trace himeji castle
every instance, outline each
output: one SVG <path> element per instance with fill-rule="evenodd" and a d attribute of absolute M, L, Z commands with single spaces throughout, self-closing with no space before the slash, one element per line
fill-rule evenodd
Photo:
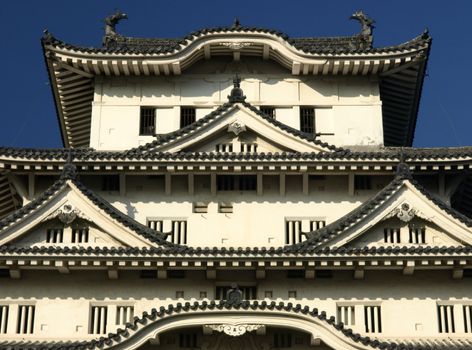
<path fill-rule="evenodd" d="M 107 18 L 102 47 L 86 47 L 65 43 L 46 31 L 41 42 L 64 147 L 56 149 L 0 148 L 0 350 L 67 350 L 195 349 L 208 350 L 330 349 L 363 350 L 386 349 L 472 349 L 472 175 L 472 148 L 412 148 L 425 72 L 432 41 L 427 31 L 404 43 L 385 47 L 374 46 L 372 20 L 360 10 L 350 17 L 360 23 L 360 32 L 344 37 L 291 37 L 276 30 L 245 26 L 237 20 L 230 26 L 202 29 L 176 39 L 127 37 L 116 29 L 126 15 L 119 11 Z"/>

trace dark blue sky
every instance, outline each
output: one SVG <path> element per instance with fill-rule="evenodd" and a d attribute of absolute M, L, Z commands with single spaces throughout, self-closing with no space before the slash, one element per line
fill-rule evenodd
<path fill-rule="evenodd" d="M 28 1 L 17 0 L 2 2 L 0 10 L 0 31 L 3 37 L 0 59 L 0 66 L 3 70 L 0 87 L 1 109 L 0 145 L 20 147 L 62 147 L 55 110 L 40 46 L 40 39 L 43 29 L 48 28 L 56 37 L 71 43 L 90 46 L 100 46 L 103 33 L 103 18 L 118 8 L 127 13 L 130 19 L 121 23 L 117 29 L 122 35 L 152 37 L 181 37 L 194 30 L 209 26 L 230 25 L 237 16 L 243 25 L 258 26 L 277 29 L 291 36 L 323 36 L 352 35 L 359 31 L 358 23 L 347 19 L 355 10 L 362 9 L 375 19 L 374 46 L 397 44 L 408 40 L 420 34 L 427 26 L 434 40 L 423 92 L 415 138 L 415 146 L 422 147 L 472 145 L 470 134 L 472 127 L 470 106 L 472 99 L 470 85 L 472 81 L 471 65 L 467 60 L 472 56 L 472 26 L 471 19 L 472 1 L 415 1 L 411 0 L 381 1 L 375 0 L 353 1 L 341 0 L 319 1 L 276 0 L 190 1 L 110 1 L 106 0 L 56 1 Z"/>

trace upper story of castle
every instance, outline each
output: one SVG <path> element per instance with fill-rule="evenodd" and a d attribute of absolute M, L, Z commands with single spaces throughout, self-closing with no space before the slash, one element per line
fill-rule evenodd
<path fill-rule="evenodd" d="M 425 33 L 403 44 L 379 48 L 373 46 L 372 21 L 360 11 L 351 16 L 361 23 L 361 33 L 346 37 L 292 38 L 278 31 L 242 26 L 237 20 L 232 26 L 203 29 L 178 39 L 146 38 L 130 38 L 117 33 L 116 24 L 127 15 L 118 12 L 106 19 L 106 30 L 102 48 L 79 47 L 62 42 L 46 32 L 42 41 L 65 147 L 92 147 L 98 150 L 125 150 L 145 145 L 197 122 L 228 103 L 236 76 L 246 99 L 232 103 L 244 102 L 249 109 L 255 110 L 279 124 L 334 146 L 411 146 L 415 127 L 422 84 L 431 42 L 429 35 Z M 209 144 L 199 151 L 251 152 L 232 139 L 226 138 Z M 255 140 L 259 151 L 270 152 L 286 151 L 270 144 L 263 136 Z M 245 114 L 235 119 L 248 118 L 240 107 L 236 113 Z M 187 151 L 182 147 L 171 151 Z"/>

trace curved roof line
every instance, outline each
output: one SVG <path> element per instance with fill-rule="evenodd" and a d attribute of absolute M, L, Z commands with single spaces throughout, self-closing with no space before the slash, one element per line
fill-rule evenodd
<path fill-rule="evenodd" d="M 156 147 L 169 143 L 195 132 L 209 125 L 230 110 L 230 108 L 238 104 L 240 104 L 249 109 L 249 110 L 283 131 L 316 145 L 329 151 L 335 151 L 340 152 L 344 150 L 343 148 L 330 145 L 317 139 L 316 135 L 308 134 L 284 124 L 262 112 L 251 104 L 247 102 L 227 102 L 220 106 L 215 110 L 204 117 L 185 127 L 170 133 L 159 136 L 157 139 L 144 145 L 136 147 L 124 152 L 125 156 L 133 156 L 134 154 L 149 151 Z"/>
<path fill-rule="evenodd" d="M 389 342 L 383 342 L 355 333 L 350 329 L 345 327 L 342 322 L 336 323 L 335 317 L 328 317 L 324 311 L 320 311 L 316 308 L 312 308 L 298 304 L 280 302 L 252 301 L 245 300 L 233 303 L 226 301 L 196 301 L 192 303 L 188 302 L 184 303 L 170 304 L 166 307 L 163 306 L 158 309 L 152 309 L 150 313 L 144 312 L 141 317 L 135 317 L 132 322 L 126 324 L 125 329 L 118 329 L 115 333 L 111 333 L 107 336 L 89 341 L 71 342 L 47 342 L 32 344 L 27 347 L 39 350 L 40 349 L 68 349 L 81 350 L 97 348 L 112 348 L 132 338 L 134 334 L 138 333 L 143 329 L 153 325 L 161 320 L 193 312 L 230 311 L 249 311 L 284 312 L 288 314 L 303 316 L 321 324 L 329 331 L 340 336 L 344 336 L 349 341 L 378 349 L 387 349 L 391 350 L 410 349 L 425 350 L 431 348 L 428 346 L 413 346 L 399 343 Z M 6 342 L 0 345 L 2 349 L 10 346 L 21 345 L 17 342 Z"/>
<path fill-rule="evenodd" d="M 34 200 L 5 217 L 0 220 L 0 232 L 14 224 L 20 220 L 24 220 L 29 215 L 33 213 L 45 204 L 67 186 L 70 180 L 79 190 L 79 191 L 114 220 L 125 226 L 150 242 L 165 246 L 174 246 L 175 244 L 166 241 L 164 235 L 138 222 L 117 209 L 107 201 L 86 187 L 76 178 L 75 174 L 68 174 L 67 171 L 70 170 L 70 165 L 66 163 L 62 176 L 40 195 Z"/>

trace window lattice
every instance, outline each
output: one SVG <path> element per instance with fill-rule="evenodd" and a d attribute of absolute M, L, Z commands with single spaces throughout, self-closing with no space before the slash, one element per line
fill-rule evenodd
<path fill-rule="evenodd" d="M 315 134 L 315 112 L 314 108 L 310 107 L 301 107 L 300 110 L 300 130 L 303 132 L 311 134 Z"/>
<path fill-rule="evenodd" d="M 289 333 L 276 332 L 274 335 L 273 343 L 274 348 L 288 348 L 292 347 L 292 335 L 293 334 Z"/>
<path fill-rule="evenodd" d="M 355 308 L 354 304 L 349 306 L 338 306 L 337 309 L 337 321 L 342 323 L 347 326 L 351 326 L 355 325 Z"/>
<path fill-rule="evenodd" d="M 409 230 L 409 243 L 418 244 L 422 244 L 426 243 L 426 231 L 425 227 L 410 227 Z"/>
<path fill-rule="evenodd" d="M 400 235 L 400 228 L 384 228 L 384 243 L 399 243 L 401 242 Z"/>
<path fill-rule="evenodd" d="M 246 153 L 253 153 L 257 152 L 257 147 L 259 146 L 255 143 L 241 143 L 241 152 Z"/>
<path fill-rule="evenodd" d="M 182 128 L 191 124 L 195 122 L 196 118 L 196 112 L 195 108 L 191 107 L 181 107 L 180 118 L 180 127 Z"/>
<path fill-rule="evenodd" d="M 74 243 L 88 243 L 89 241 L 89 229 L 88 227 L 85 227 L 81 228 L 73 228 L 72 231 L 72 235 L 71 242 Z"/>
<path fill-rule="evenodd" d="M 286 220 L 285 225 L 285 244 L 295 244 L 300 242 L 304 240 L 305 236 L 302 230 L 302 220 Z M 326 222 L 323 220 L 308 220 L 309 227 L 309 231 L 314 231 L 326 226 Z"/>
<path fill-rule="evenodd" d="M 142 107 L 140 113 L 140 135 L 154 135 L 155 133 L 156 112 L 156 108 Z"/>
<path fill-rule="evenodd" d="M 7 333 L 8 323 L 9 309 L 9 305 L 0 305 L 0 334 L 5 334 Z"/>
<path fill-rule="evenodd" d="M 233 152 L 233 144 L 229 143 L 223 143 L 221 144 L 216 144 L 215 147 L 215 151 L 219 153 L 232 152 Z"/>
<path fill-rule="evenodd" d="M 63 228 L 53 228 L 47 230 L 46 241 L 48 243 L 63 243 Z"/>
<path fill-rule="evenodd" d="M 381 312 L 381 307 L 379 306 L 364 306 L 365 328 L 365 332 L 370 333 L 381 333 L 382 331 Z"/>
<path fill-rule="evenodd" d="M 438 318 L 438 323 L 439 333 L 455 333 L 454 314 L 454 309 L 453 305 L 439 305 L 437 306 Z"/>
<path fill-rule="evenodd" d="M 116 311 L 116 325 L 124 325 L 131 322 L 133 318 L 134 314 L 134 307 L 132 306 L 117 306 Z"/>
<path fill-rule="evenodd" d="M 108 315 L 107 311 L 107 306 L 92 306 L 91 308 L 90 321 L 89 330 L 89 334 L 106 334 L 107 330 L 107 319 Z"/>
<path fill-rule="evenodd" d="M 261 106 L 260 109 L 261 112 L 272 118 L 275 118 L 276 114 L 275 109 L 274 107 L 265 106 Z"/>
<path fill-rule="evenodd" d="M 151 220 L 147 219 L 147 226 L 152 229 L 158 231 L 158 232 L 169 233 L 167 240 L 173 243 L 178 244 L 187 244 L 187 220 L 176 220 L 166 219 L 168 220 L 161 219 Z M 167 231 L 164 226 L 165 224 L 167 228 Z"/>
<path fill-rule="evenodd" d="M 354 178 L 354 189 L 357 190 L 371 190 L 372 188 L 371 177 L 368 175 L 355 175 Z"/>
<path fill-rule="evenodd" d="M 193 332 L 188 332 L 184 333 L 180 333 L 179 336 L 179 347 L 182 348 L 197 348 L 197 334 Z"/>
<path fill-rule="evenodd" d="M 464 325 L 464 329 L 465 333 L 472 333 L 472 305 L 464 305 L 463 308 Z"/>
<path fill-rule="evenodd" d="M 34 329 L 35 311 L 35 305 L 18 305 L 18 312 L 17 325 L 16 334 L 33 334 Z"/>

